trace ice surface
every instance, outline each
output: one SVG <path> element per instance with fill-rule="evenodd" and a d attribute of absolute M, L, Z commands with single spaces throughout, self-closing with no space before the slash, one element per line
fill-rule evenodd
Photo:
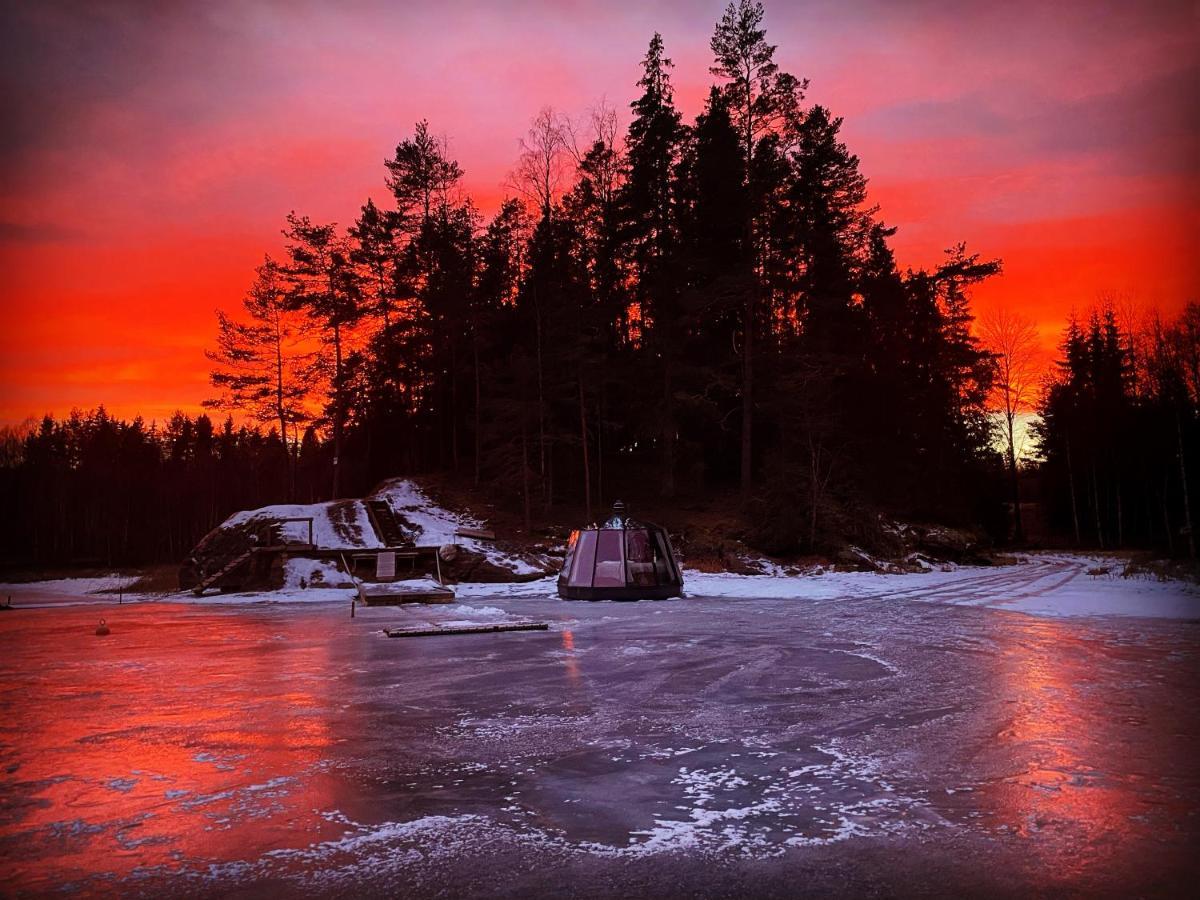
<path fill-rule="evenodd" d="M 150 603 L 106 607 L 112 635 L 97 638 L 92 608 L 25 609 L 0 615 L 0 845 L 8 891 L 26 893 L 401 895 L 787 896 L 800 884 L 817 895 L 1170 893 L 1193 882 L 1200 778 L 1189 754 L 1200 734 L 1195 694 L 1200 668 L 1193 623 L 1148 618 L 1027 616 L 954 604 L 998 585 L 1016 596 L 1060 582 L 1070 573 L 1028 565 L 926 581 L 924 576 L 881 583 L 950 591 L 951 603 L 901 602 L 865 579 L 852 596 L 702 597 L 648 603 L 570 603 L 546 595 L 544 582 L 440 606 L 365 609 L 353 620 L 344 605 L 261 603 L 226 595 L 225 605 Z M 547 621 L 551 631 L 388 640 L 381 628 L 455 622 L 494 623 L 519 619 Z"/>

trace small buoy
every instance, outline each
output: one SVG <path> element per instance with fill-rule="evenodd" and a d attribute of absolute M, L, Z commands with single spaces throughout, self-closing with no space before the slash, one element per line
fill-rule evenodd
<path fill-rule="evenodd" d="M 110 630 L 104 619 L 101 619 L 95 633 L 98 636 L 105 636 L 110 634 Z"/>

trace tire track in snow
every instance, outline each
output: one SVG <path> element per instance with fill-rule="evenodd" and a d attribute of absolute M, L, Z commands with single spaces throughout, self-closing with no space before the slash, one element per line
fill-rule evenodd
<path fill-rule="evenodd" d="M 930 597 L 945 594 L 1008 587 L 1023 587 L 1062 571 L 1065 564 L 1047 563 L 1033 563 L 1029 568 L 1018 571 L 990 572 L 983 575 L 971 575 L 930 585 L 926 584 L 907 588 L 879 591 L 833 599 L 878 600 L 916 596 Z"/>
<path fill-rule="evenodd" d="M 1051 593 L 1071 582 L 1083 572 L 1082 566 L 1063 561 L 1028 563 L 1016 571 L 1008 571 L 976 576 L 969 576 L 943 583 L 836 598 L 832 602 L 908 599 L 974 606 L 984 606 L 996 603 L 1006 604 Z M 1041 587 L 1036 586 L 1048 579 L 1055 579 L 1052 583 Z"/>

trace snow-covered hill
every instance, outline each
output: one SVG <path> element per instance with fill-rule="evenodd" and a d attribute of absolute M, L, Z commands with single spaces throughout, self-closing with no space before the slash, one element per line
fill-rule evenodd
<path fill-rule="evenodd" d="M 483 529 L 487 524 L 471 515 L 453 512 L 436 504 L 422 488 L 412 480 L 400 478 L 383 482 L 371 495 L 371 499 L 387 500 L 403 527 L 411 530 L 414 542 L 419 545 L 455 546 L 468 554 L 478 554 L 494 566 L 510 571 L 515 577 L 541 576 L 551 569 L 556 569 L 556 564 L 547 560 L 505 549 L 496 542 L 458 534 L 461 529 Z"/>
<path fill-rule="evenodd" d="M 556 570 L 558 561 L 529 554 L 517 547 L 460 533 L 463 529 L 482 530 L 486 524 L 471 516 L 451 511 L 435 502 L 417 483 L 408 479 L 385 480 L 369 497 L 310 504 L 280 504 L 234 513 L 196 545 L 181 571 L 180 583 L 185 589 L 199 583 L 207 573 L 220 572 L 224 566 L 256 547 L 275 544 L 310 545 L 312 549 L 289 549 L 289 560 L 282 583 L 274 583 L 274 587 L 287 587 L 300 580 L 313 584 L 312 565 L 339 565 L 339 555 L 391 546 L 438 547 L 443 575 L 453 581 L 509 581 L 540 577 Z M 375 528 L 381 516 L 387 517 L 388 525 Z M 261 575 L 251 587 L 265 587 Z M 333 584 L 328 578 L 320 578 L 320 583 Z M 382 537 L 390 533 L 390 544 Z"/>

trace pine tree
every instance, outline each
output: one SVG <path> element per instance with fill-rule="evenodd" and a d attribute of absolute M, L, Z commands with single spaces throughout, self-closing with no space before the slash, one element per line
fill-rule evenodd
<path fill-rule="evenodd" d="M 284 231 L 290 263 L 285 270 L 288 281 L 288 301 L 291 308 L 305 311 L 324 335 L 324 351 L 319 358 L 328 380 L 328 400 L 326 411 L 332 424 L 333 447 L 331 499 L 340 497 L 343 435 L 349 411 L 348 399 L 347 338 L 362 316 L 361 294 L 356 274 L 350 260 L 349 242 L 338 234 L 335 224 L 315 225 L 305 216 L 298 216 L 293 212 L 287 216 L 288 227 Z"/>
<path fill-rule="evenodd" d="M 362 269 L 359 279 L 363 294 L 363 312 L 380 319 L 384 328 L 389 327 L 398 305 L 398 273 L 397 216 L 379 208 L 369 198 L 354 225 L 347 230 L 351 240 L 350 261 Z"/>
<path fill-rule="evenodd" d="M 446 142 L 429 133 L 429 121 L 422 120 L 415 124 L 414 135 L 397 145 L 393 158 L 384 162 L 388 172 L 387 184 L 396 200 L 398 227 L 411 235 L 428 223 L 438 207 L 449 202 L 449 194 L 464 174 L 457 162 L 449 158 Z"/>
<path fill-rule="evenodd" d="M 219 311 L 216 349 L 204 355 L 217 366 L 210 372 L 210 383 L 222 392 L 220 397 L 205 401 L 205 406 L 242 411 L 257 423 L 277 423 L 284 454 L 290 494 L 294 493 L 294 466 L 291 452 L 287 452 L 289 432 L 310 420 L 309 399 L 311 395 L 314 354 L 308 348 L 309 336 L 305 321 L 289 304 L 279 266 L 268 256 L 257 270 L 257 278 L 242 303 L 246 319 L 240 322 Z"/>
<path fill-rule="evenodd" d="M 750 238 L 752 251 L 749 260 L 756 273 L 762 271 L 758 229 L 763 205 L 763 191 L 755 179 L 756 149 L 763 138 L 772 134 L 783 135 L 782 145 L 786 146 L 799 120 L 799 105 L 807 84 L 780 70 L 774 60 L 775 46 L 767 43 L 762 23 L 764 13 L 761 2 L 738 0 L 737 6 L 731 2 L 715 28 L 710 44 L 715 60 L 711 73 L 729 80 L 725 90 L 729 111 L 740 137 L 743 179 L 750 202 L 745 209 L 747 234 Z M 753 477 L 754 391 L 755 346 L 760 324 L 760 286 L 753 279 L 744 299 L 742 318 L 742 375 L 741 396 L 742 418 L 740 474 L 743 495 L 748 495 Z"/>

